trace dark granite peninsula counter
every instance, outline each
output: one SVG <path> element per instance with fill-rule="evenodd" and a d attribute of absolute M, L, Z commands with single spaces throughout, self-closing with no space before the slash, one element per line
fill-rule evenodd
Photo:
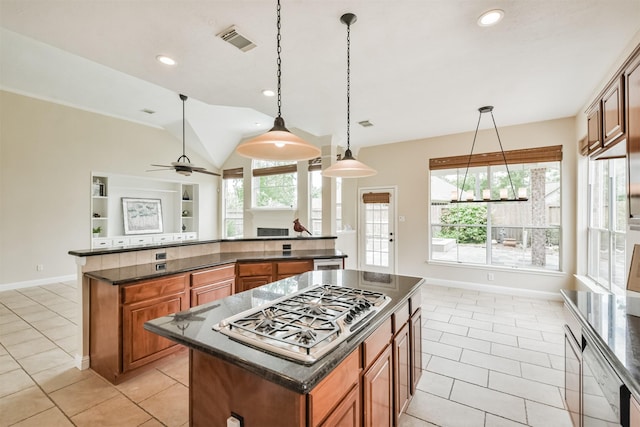
<path fill-rule="evenodd" d="M 636 398 L 640 398 L 640 298 L 588 292 L 561 290 L 566 306 L 575 317 L 579 320 L 582 334 L 596 346 L 609 362 L 620 378 Z"/>
<path fill-rule="evenodd" d="M 152 263 L 143 264 L 86 272 L 85 275 L 91 278 L 115 285 L 129 284 L 138 281 L 214 267 L 241 262 L 247 263 L 256 262 L 298 261 L 303 260 L 330 259 L 343 259 L 347 256 L 336 249 L 309 250 L 256 252 L 227 252 L 210 254 L 193 257 L 170 260 L 163 260 Z"/>
<path fill-rule="evenodd" d="M 421 371 L 420 307 L 422 278 L 348 270 L 311 271 L 177 313 L 145 322 L 144 329 L 190 348 L 190 425 L 224 426 L 232 413 L 243 419 L 246 426 L 279 426 L 334 425 L 347 420 L 359 420 L 362 415 L 375 425 L 395 420 L 408 404 Z M 363 316 L 362 327 L 354 320 L 354 333 L 315 362 L 301 362 L 244 344 L 213 328 L 224 320 L 262 305 L 285 299 L 289 295 L 314 289 L 319 285 L 353 288 L 363 293 L 383 293 L 389 300 L 374 316 Z"/>

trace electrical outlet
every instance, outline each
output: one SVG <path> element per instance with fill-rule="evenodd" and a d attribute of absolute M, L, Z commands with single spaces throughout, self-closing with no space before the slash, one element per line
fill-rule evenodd
<path fill-rule="evenodd" d="M 494 274 L 492 273 L 488 273 L 487 276 L 487 280 L 489 281 L 493 281 L 494 279 Z"/>
<path fill-rule="evenodd" d="M 43 271 L 44 269 L 44 265 L 42 264 L 37 264 L 36 266 L 36 270 L 39 271 Z"/>

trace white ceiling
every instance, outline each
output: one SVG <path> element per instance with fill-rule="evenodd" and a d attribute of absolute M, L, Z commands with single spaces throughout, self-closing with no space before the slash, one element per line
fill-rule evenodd
<path fill-rule="evenodd" d="M 315 135 L 333 135 L 334 143 L 345 144 L 346 127 L 346 26 L 338 20 L 345 11 L 355 13 L 359 20 L 351 27 L 351 144 L 353 148 L 473 130 L 477 121 L 477 107 L 493 104 L 498 127 L 576 115 L 640 28 L 640 0 L 282 0 L 282 114 L 288 127 L 301 129 Z M 187 155 L 191 149 L 206 155 L 217 168 L 222 165 L 242 137 L 270 129 L 277 110 L 276 99 L 263 97 L 261 90 L 276 87 L 276 1 L 255 0 L 0 0 L 0 86 L 6 89 L 164 128 L 177 135 L 176 158 L 180 151 L 182 109 L 177 93 L 187 94 Z M 217 38 L 216 34 L 232 25 L 258 45 L 246 53 Z M 475 23 L 480 13 L 496 7 L 505 10 L 505 19 L 495 27 L 481 28 Z M 172 68 L 154 60 L 159 53 L 171 56 L 179 63 Z M 363 129 L 356 122 L 369 119 L 375 126 Z M 140 111 L 146 108 L 156 111 L 152 116 Z"/>

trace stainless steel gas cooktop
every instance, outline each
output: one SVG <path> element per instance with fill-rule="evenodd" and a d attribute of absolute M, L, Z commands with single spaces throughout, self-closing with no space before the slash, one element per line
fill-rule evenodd
<path fill-rule="evenodd" d="M 234 339 L 266 351 L 280 355 L 286 358 L 308 364 L 313 363 L 363 327 L 392 299 L 382 293 L 327 284 L 320 285 L 280 298 L 262 306 L 243 312 L 223 320 L 212 328 Z"/>

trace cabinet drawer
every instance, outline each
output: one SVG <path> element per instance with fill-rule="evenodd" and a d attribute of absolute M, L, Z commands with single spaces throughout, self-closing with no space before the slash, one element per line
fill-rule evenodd
<path fill-rule="evenodd" d="M 123 303 L 125 304 L 156 298 L 167 295 L 171 295 L 185 292 L 187 281 L 187 275 L 179 275 L 144 282 L 133 285 L 125 286 L 123 290 Z"/>
<path fill-rule="evenodd" d="M 157 236 L 153 236 L 152 241 L 158 243 L 165 242 L 169 242 L 174 240 L 173 235 L 159 235 Z"/>
<path fill-rule="evenodd" d="M 210 284 L 227 279 L 235 277 L 235 265 L 231 264 L 203 271 L 196 272 L 191 274 L 191 283 L 192 287 L 196 287 Z"/>
<path fill-rule="evenodd" d="M 272 274 L 273 268 L 272 263 L 244 263 L 238 264 L 238 276 L 249 276 L 270 275 Z"/>
<path fill-rule="evenodd" d="M 394 334 L 398 332 L 408 321 L 410 316 L 409 309 L 409 301 L 407 301 L 392 314 L 392 329 Z"/>
<path fill-rule="evenodd" d="M 152 243 L 153 239 L 151 236 L 145 236 L 141 237 L 131 237 L 130 240 L 130 244 L 135 245 Z"/>
<path fill-rule="evenodd" d="M 316 426 L 320 424 L 335 407 L 339 404 L 354 385 L 358 384 L 360 373 L 360 356 L 359 347 L 354 351 L 309 393 L 309 425 Z"/>
<path fill-rule="evenodd" d="M 366 339 L 362 345 L 364 367 L 365 371 L 391 341 L 392 333 L 391 318 L 389 318 L 372 334 Z"/>
<path fill-rule="evenodd" d="M 576 316 L 571 312 L 566 303 L 565 303 L 563 307 L 563 313 L 565 322 L 573 335 L 578 344 L 582 342 L 582 331 L 580 322 Z"/>
<path fill-rule="evenodd" d="M 112 239 L 93 239 L 93 246 L 94 248 L 105 247 L 112 247 L 113 245 Z"/>
<path fill-rule="evenodd" d="M 277 263 L 277 275 L 283 275 L 288 274 L 293 275 L 302 273 L 313 270 L 313 261 L 309 260 L 303 261 L 295 261 L 281 262 Z"/>

